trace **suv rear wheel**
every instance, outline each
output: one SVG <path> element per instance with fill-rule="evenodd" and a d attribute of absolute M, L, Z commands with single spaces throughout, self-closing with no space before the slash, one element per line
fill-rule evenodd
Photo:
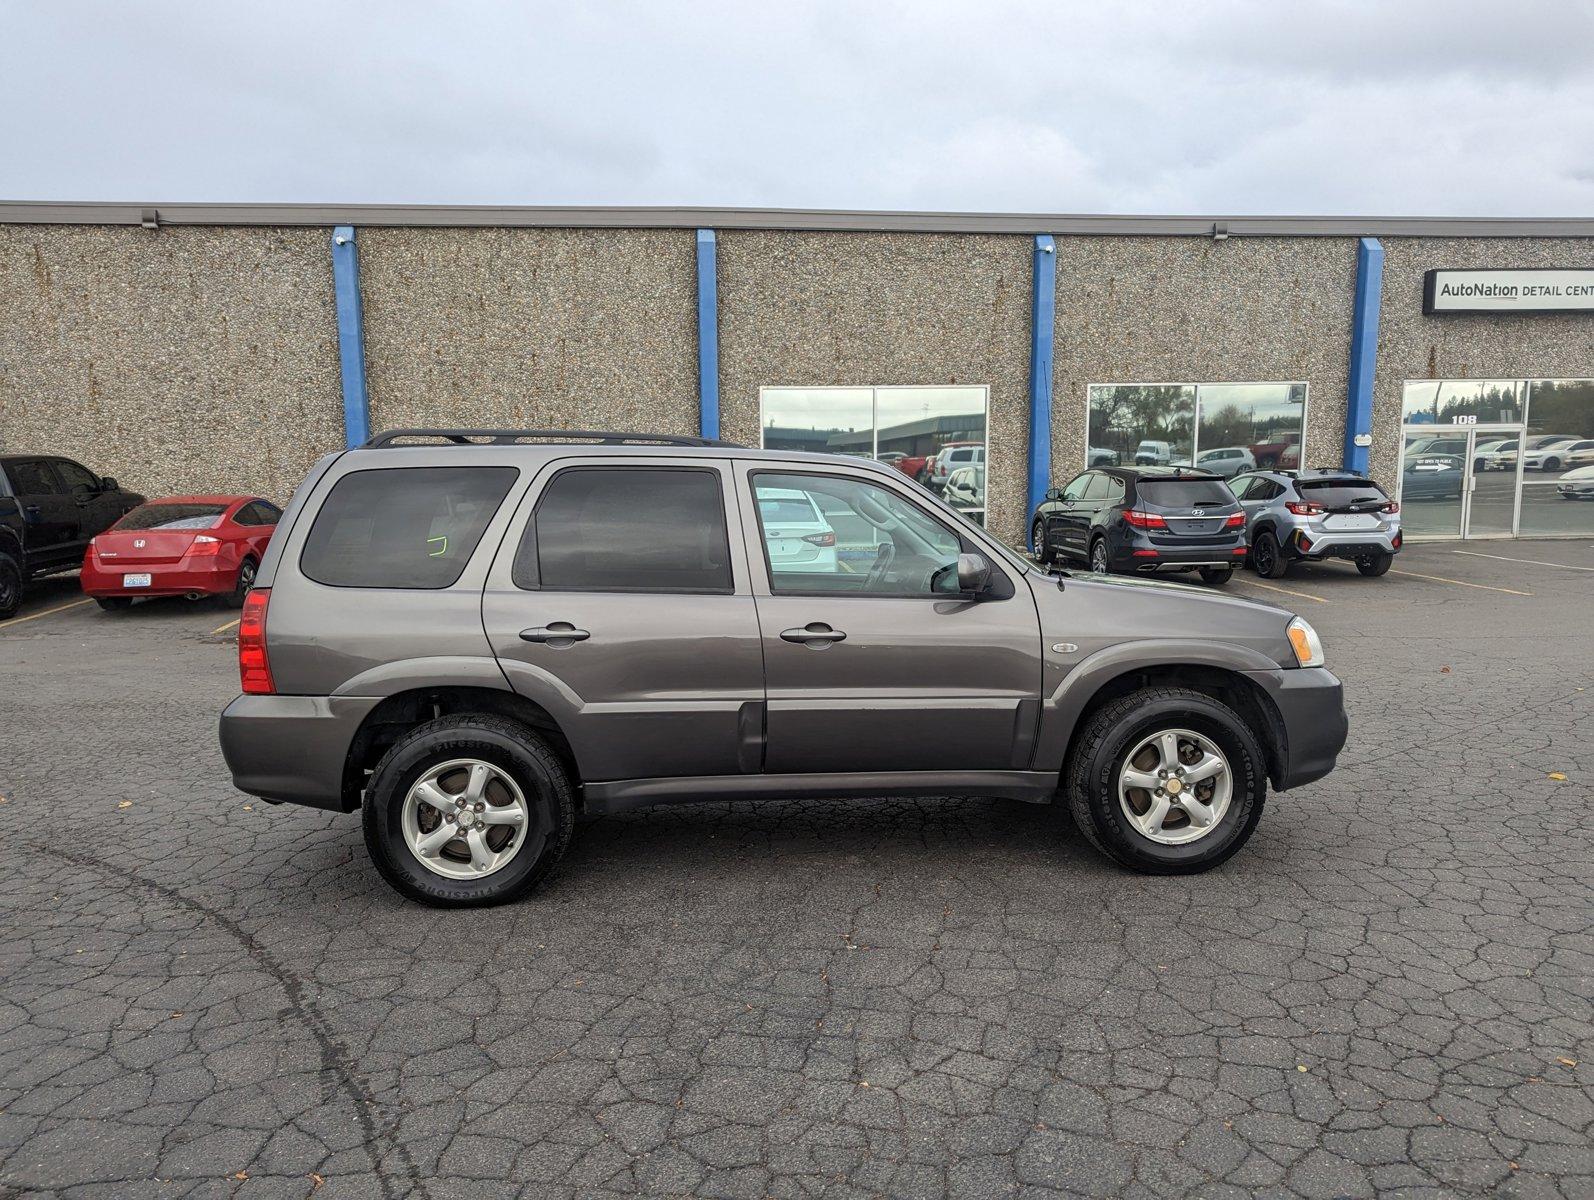
<path fill-rule="evenodd" d="M 1264 530 L 1257 534 L 1250 551 L 1250 561 L 1253 568 L 1259 576 L 1271 579 L 1283 578 L 1288 568 L 1288 562 L 1284 557 L 1276 537 L 1270 530 Z"/>
<path fill-rule="evenodd" d="M 1386 552 L 1360 556 L 1355 559 L 1358 570 L 1363 576 L 1374 577 L 1381 576 L 1389 571 L 1394 560 L 1394 555 Z"/>
<path fill-rule="evenodd" d="M 408 898 L 441 908 L 486 905 L 514 900 L 532 889 L 564 854 L 572 836 L 574 809 L 571 785 L 561 762 L 539 735 L 519 722 L 486 714 L 441 717 L 413 729 L 387 752 L 371 777 L 363 807 L 364 836 L 374 864 L 385 879 Z"/>
<path fill-rule="evenodd" d="M 1090 716 L 1070 758 L 1064 787 L 1075 823 L 1094 846 L 1123 865 L 1148 874 L 1178 874 L 1202 872 L 1224 862 L 1244 845 L 1261 817 L 1267 787 L 1264 755 L 1255 735 L 1236 712 L 1207 693 L 1176 687 L 1145 687 L 1108 704 Z"/>

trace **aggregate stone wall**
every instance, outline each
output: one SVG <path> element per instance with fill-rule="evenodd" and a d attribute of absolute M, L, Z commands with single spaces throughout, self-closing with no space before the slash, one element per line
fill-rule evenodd
<path fill-rule="evenodd" d="M 1342 457 L 1357 248 L 1355 238 L 1234 238 L 1224 241 L 1186 237 L 1058 237 L 1053 406 L 1054 482 L 1061 483 L 1084 466 L 1089 384 L 1179 382 L 1197 383 L 1305 381 L 1309 384 L 1303 461 L 1305 465 L 1338 465 Z"/>
<path fill-rule="evenodd" d="M 1594 313 L 1422 315 L 1423 276 L 1427 270 L 1449 268 L 1594 267 L 1594 242 L 1586 239 L 1436 239 L 1384 238 L 1385 261 L 1380 322 L 1379 353 L 1375 382 L 1374 471 L 1392 480 L 1398 465 L 1403 388 L 1406 380 L 1486 378 L 1594 378 Z"/>
<path fill-rule="evenodd" d="M 760 435 L 759 389 L 763 386 L 989 385 L 987 523 L 997 535 L 1021 542 L 1024 528 L 1032 239 L 1025 237 L 910 234 L 722 231 L 718 236 L 718 268 L 722 425 L 727 439 L 758 446 Z"/>
<path fill-rule="evenodd" d="M 328 229 L 166 228 L 0 225 L 0 450 L 62 453 L 147 495 L 244 490 L 285 500 L 317 457 L 344 444 Z"/>
<path fill-rule="evenodd" d="M 695 235 L 691 230 L 360 229 L 358 235 L 372 429 L 433 426 L 594 428 L 694 434 L 698 431 Z"/>

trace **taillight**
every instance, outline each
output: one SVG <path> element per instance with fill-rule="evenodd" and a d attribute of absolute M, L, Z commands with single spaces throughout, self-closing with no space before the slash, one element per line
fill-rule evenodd
<path fill-rule="evenodd" d="M 1245 514 L 1242 512 L 1233 514 L 1225 521 L 1224 528 L 1229 529 L 1242 527 L 1245 523 Z"/>
<path fill-rule="evenodd" d="M 821 547 L 830 547 L 836 545 L 836 537 L 833 531 L 828 531 L 823 533 L 803 536 L 802 540 L 810 544 Z"/>
<path fill-rule="evenodd" d="M 1400 510 L 1399 501 L 1391 500 L 1382 507 L 1381 511 L 1387 514 L 1397 514 Z"/>
<path fill-rule="evenodd" d="M 196 536 L 187 552 L 187 556 L 197 556 L 216 555 L 220 553 L 221 543 L 217 538 L 202 534 Z"/>
<path fill-rule="evenodd" d="M 1320 515 L 1325 512 L 1323 506 L 1314 502 L 1298 501 L 1291 501 L 1286 503 L 1286 507 L 1292 514 L 1305 516 Z"/>
<path fill-rule="evenodd" d="M 242 691 L 247 694 L 275 694 L 275 689 L 268 659 L 265 636 L 270 588 L 256 588 L 246 594 L 238 631 L 238 658 Z"/>
<path fill-rule="evenodd" d="M 1137 528 L 1146 528 L 1167 529 L 1167 523 L 1160 514 L 1148 512 L 1141 510 L 1127 509 L 1123 514 L 1125 521 L 1130 525 Z"/>

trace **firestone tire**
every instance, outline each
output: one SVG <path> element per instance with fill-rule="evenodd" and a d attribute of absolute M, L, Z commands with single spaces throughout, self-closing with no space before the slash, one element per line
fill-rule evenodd
<path fill-rule="evenodd" d="M 471 907 L 506 903 L 524 896 L 546 877 L 567 850 L 572 837 L 575 807 L 572 786 L 562 763 L 539 734 L 520 722 L 487 714 L 440 717 L 415 728 L 393 745 L 377 766 L 365 794 L 362 821 L 367 848 L 380 875 L 406 898 L 435 907 Z M 512 781 L 523 795 L 531 819 L 520 835 L 525 839 L 506 864 L 479 878 L 447 878 L 426 867 L 405 838 L 404 809 L 411 790 L 433 767 L 462 760 L 484 763 Z"/>
<path fill-rule="evenodd" d="M 10 553 L 0 553 L 0 621 L 14 617 L 20 609 L 22 603 L 24 586 L 22 570 L 16 559 Z"/>
<path fill-rule="evenodd" d="M 1064 791 L 1075 824 L 1094 847 L 1123 866 L 1145 874 L 1191 874 L 1206 871 L 1226 861 L 1246 843 L 1262 816 L 1267 791 L 1266 760 L 1256 736 L 1237 712 L 1210 695 L 1187 688 L 1158 686 L 1143 688 L 1104 706 L 1089 718 L 1071 750 L 1065 771 Z M 1227 806 L 1208 832 L 1184 845 L 1167 845 L 1152 840 L 1133 825 L 1120 802 L 1118 782 L 1130 754 L 1145 738 L 1169 730 L 1189 730 L 1217 745 L 1226 760 L 1231 790 Z"/>

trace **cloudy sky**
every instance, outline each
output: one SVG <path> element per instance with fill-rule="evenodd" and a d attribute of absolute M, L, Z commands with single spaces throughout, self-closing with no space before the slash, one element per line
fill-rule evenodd
<path fill-rule="evenodd" d="M 0 199 L 706 205 L 999 211 L 1584 216 L 1594 214 L 1594 0 L 1112 3 L 787 0 L 727 2 L 406 2 L 0 0 L 0 95 L 8 119 L 0 146 Z"/>

